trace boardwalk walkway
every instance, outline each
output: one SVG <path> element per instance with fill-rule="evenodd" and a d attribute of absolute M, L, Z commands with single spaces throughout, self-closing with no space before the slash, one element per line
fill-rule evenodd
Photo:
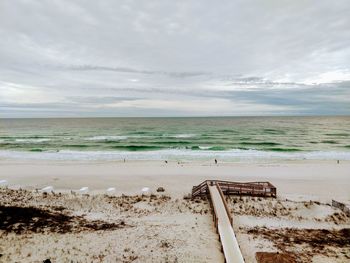
<path fill-rule="evenodd" d="M 232 227 L 233 219 L 225 199 L 224 195 L 239 195 L 269 197 L 276 198 L 277 194 L 277 188 L 269 182 L 234 182 L 218 180 L 205 180 L 200 184 L 192 187 L 192 198 L 205 197 L 205 196 L 210 197 L 211 204 L 214 211 L 213 215 L 214 223 L 218 232 L 222 246 L 226 262 L 231 263 L 244 263 L 244 259 Z"/>
<path fill-rule="evenodd" d="M 216 222 L 220 238 L 222 245 L 225 258 L 227 263 L 245 263 L 242 255 L 235 235 L 232 226 L 231 218 L 228 213 L 227 209 L 224 203 L 223 197 L 224 196 L 220 194 L 220 190 L 221 191 L 217 185 L 208 185 L 209 191 L 213 206 L 216 217 Z"/>

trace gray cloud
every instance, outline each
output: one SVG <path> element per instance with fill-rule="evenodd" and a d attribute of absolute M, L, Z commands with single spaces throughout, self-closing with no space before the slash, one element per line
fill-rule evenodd
<path fill-rule="evenodd" d="M 90 65 L 80 65 L 76 66 L 63 66 L 59 67 L 59 68 L 71 70 L 84 71 L 110 71 L 120 73 L 133 73 L 137 74 L 156 75 L 163 75 L 171 77 L 182 78 L 199 76 L 206 75 L 210 75 L 210 73 L 204 72 L 172 72 L 158 71 L 140 70 L 131 68 L 119 67 L 94 66 Z"/>
<path fill-rule="evenodd" d="M 346 0 L 340 0 L 332 3 L 327 0 L 316 1 L 260 1 L 246 0 L 224 1 L 220 5 L 211 1 L 99 1 L 37 1 L 5 0 L 0 2 L 0 99 L 1 117 L 58 116 L 85 116 L 230 115 L 313 114 L 349 114 L 350 46 L 350 3 Z"/>

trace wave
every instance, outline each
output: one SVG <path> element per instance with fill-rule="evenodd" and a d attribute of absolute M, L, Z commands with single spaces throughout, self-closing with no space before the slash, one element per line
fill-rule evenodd
<path fill-rule="evenodd" d="M 198 136 L 195 134 L 164 134 L 163 137 L 172 138 L 192 138 Z"/>
<path fill-rule="evenodd" d="M 142 145 L 123 145 L 119 146 L 113 146 L 110 148 L 122 150 L 135 151 L 152 151 L 164 149 L 165 147 L 158 146 Z"/>
<path fill-rule="evenodd" d="M 267 148 L 266 150 L 270 151 L 281 152 L 297 152 L 301 151 L 300 149 L 292 148 Z"/>
<path fill-rule="evenodd" d="M 79 144 L 66 144 L 62 145 L 62 147 L 73 148 L 86 148 L 91 147 L 94 145 Z"/>
<path fill-rule="evenodd" d="M 109 135 L 107 136 L 96 136 L 85 138 L 85 140 L 93 141 L 97 141 L 101 142 L 106 141 L 116 141 L 125 140 L 129 137 L 125 136 L 113 136 L 115 135 L 111 136 Z"/>
<path fill-rule="evenodd" d="M 166 144 L 175 145 L 187 145 L 192 143 L 189 141 L 179 140 L 175 140 L 173 141 L 152 141 L 149 143 L 156 144 L 163 144 L 168 145 Z"/>
<path fill-rule="evenodd" d="M 223 130 L 219 130 L 216 132 L 223 133 L 227 133 L 238 134 L 239 132 L 235 130 L 225 129 L 221 129 Z"/>
<path fill-rule="evenodd" d="M 134 131 L 136 132 L 131 132 L 127 134 L 134 135 L 146 135 L 151 133 L 152 132 L 142 131 Z"/>
<path fill-rule="evenodd" d="M 350 134 L 346 133 L 328 133 L 324 135 L 331 136 L 346 137 L 350 136 Z"/>
<path fill-rule="evenodd" d="M 189 147 L 186 147 L 186 149 L 197 150 L 201 150 L 200 146 L 193 146 Z"/>
<path fill-rule="evenodd" d="M 43 152 L 44 150 L 40 148 L 34 148 L 29 150 L 32 152 Z"/>
<path fill-rule="evenodd" d="M 228 149 L 222 146 L 189 146 L 191 147 L 186 147 L 185 149 L 197 150 L 201 150 L 218 151 L 223 151 Z"/>
<path fill-rule="evenodd" d="M 279 143 L 269 142 L 241 142 L 238 144 L 245 145 L 260 146 L 275 146 L 280 145 Z"/>
<path fill-rule="evenodd" d="M 228 149 L 222 146 L 214 146 L 212 147 L 211 147 L 207 150 L 212 151 L 223 151 Z"/>
<path fill-rule="evenodd" d="M 24 138 L 22 139 L 15 139 L 15 142 L 18 143 L 38 143 L 47 142 L 51 140 L 52 139 L 46 138 Z"/>
<path fill-rule="evenodd" d="M 210 146 L 198 146 L 198 149 L 203 150 L 207 150 L 211 148 Z"/>
<path fill-rule="evenodd" d="M 83 151 L 63 150 L 56 152 L 37 151 L 29 152 L 4 150 L 0 150 L 0 158 L 5 159 L 9 159 L 60 160 L 121 160 L 125 158 L 129 160 L 162 160 L 166 159 L 185 160 L 207 160 L 215 158 L 228 161 L 243 161 L 266 160 L 350 160 L 350 151 L 337 152 L 333 151 L 294 152 L 280 152 L 270 151 L 248 150 L 242 150 L 238 149 L 222 151 L 215 151 L 209 150 L 195 151 L 188 149 L 162 149 L 164 150 L 148 151 Z"/>
<path fill-rule="evenodd" d="M 284 135 L 285 133 L 285 131 L 276 129 L 263 129 L 262 132 L 266 134 L 271 134 L 280 135 Z"/>
<path fill-rule="evenodd" d="M 45 139 L 48 137 L 44 136 L 34 135 L 32 136 L 0 136 L 0 139 L 7 139 L 11 140 L 18 139 Z"/>
<path fill-rule="evenodd" d="M 324 140 L 322 141 L 321 142 L 321 143 L 330 144 L 337 144 L 338 142 L 334 140 Z"/>

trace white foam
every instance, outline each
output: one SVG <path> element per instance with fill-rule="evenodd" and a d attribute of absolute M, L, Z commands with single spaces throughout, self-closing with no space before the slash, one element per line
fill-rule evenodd
<path fill-rule="evenodd" d="M 15 142 L 28 143 L 38 143 L 50 141 L 52 139 L 44 138 L 39 138 L 37 139 L 33 138 L 29 138 L 27 139 L 16 139 Z"/>
<path fill-rule="evenodd" d="M 175 134 L 173 135 L 163 135 L 164 137 L 175 138 L 190 138 L 198 136 L 195 134 Z"/>
<path fill-rule="evenodd" d="M 199 149 L 203 150 L 207 150 L 211 147 L 209 146 L 199 146 Z"/>

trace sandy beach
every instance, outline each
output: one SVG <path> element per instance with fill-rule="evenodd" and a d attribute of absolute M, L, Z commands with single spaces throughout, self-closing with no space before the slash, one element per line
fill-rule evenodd
<path fill-rule="evenodd" d="M 332 199 L 349 201 L 350 197 L 350 162 L 318 161 L 291 161 L 263 163 L 220 163 L 216 165 L 208 161 L 179 163 L 174 161 L 166 163 L 160 161 L 90 162 L 0 160 L 0 179 L 8 180 L 8 188 L 2 188 L 0 203 L 3 223 L 0 232 L 0 262 L 41 262 L 48 258 L 53 262 L 224 262 L 220 244 L 213 222 L 209 202 L 205 199 L 190 200 L 184 197 L 191 192 L 191 188 L 206 179 L 218 179 L 234 181 L 269 181 L 277 187 L 278 199 L 233 196 L 226 198 L 233 215 L 236 235 L 246 262 L 268 262 L 261 259 L 259 252 L 274 252 L 287 253 L 291 262 L 350 262 L 350 248 L 349 239 L 350 217 L 337 208 L 330 206 Z M 37 190 L 47 186 L 53 186 L 53 193 L 43 193 Z M 84 186 L 89 187 L 89 194 L 80 194 L 76 191 Z M 106 195 L 106 188 L 115 187 L 116 192 Z M 150 193 L 141 194 L 142 187 L 150 187 Z M 163 187 L 165 192 L 157 192 L 158 187 Z"/>
<path fill-rule="evenodd" d="M 116 194 L 139 194 L 142 187 L 146 186 L 154 190 L 160 186 L 164 186 L 169 194 L 178 198 L 191 192 L 192 186 L 198 184 L 207 179 L 216 179 L 236 181 L 271 181 L 278 189 L 278 194 L 285 196 L 307 196 L 329 201 L 333 198 L 350 199 L 350 161 L 343 161 L 339 164 L 335 161 L 316 161 L 252 162 L 239 163 L 219 162 L 217 166 L 211 161 L 194 162 L 158 161 L 103 161 L 80 162 L 76 161 L 51 161 L 27 160 L 23 161 L 15 160 L 0 160 L 1 178 L 8 180 L 12 188 L 24 188 L 30 190 L 40 189 L 51 184 L 58 191 L 75 190 L 87 185 L 93 193 L 103 192 L 109 187 L 116 187 Z"/>

